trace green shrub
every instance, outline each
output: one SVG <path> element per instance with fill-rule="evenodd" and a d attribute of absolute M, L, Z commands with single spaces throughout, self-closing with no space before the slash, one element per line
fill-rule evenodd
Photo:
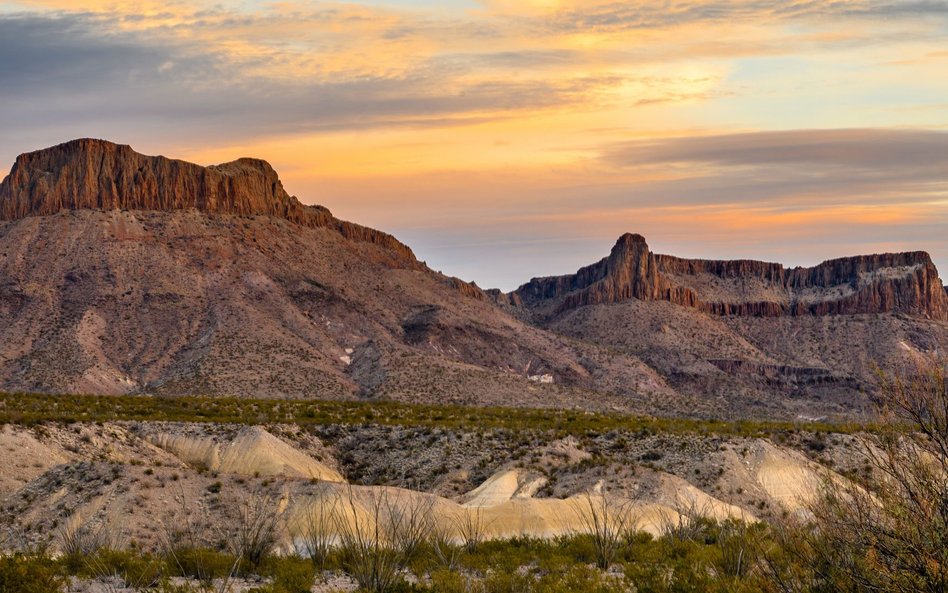
<path fill-rule="evenodd" d="M 624 593 L 630 589 L 624 579 L 607 576 L 601 571 L 587 564 L 573 564 L 562 573 L 545 575 L 539 579 L 532 590 L 538 593 L 570 593 L 574 592 L 593 593 Z"/>
<path fill-rule="evenodd" d="M 534 580 L 531 575 L 521 574 L 518 572 L 496 572 L 488 575 L 481 583 L 483 593 L 532 593 L 534 584 Z"/>
<path fill-rule="evenodd" d="M 264 590 L 268 593 L 310 593 L 315 577 L 315 571 L 313 563 L 307 559 L 292 556 L 290 557 L 276 558 L 272 557 L 267 559 L 261 569 L 261 574 L 272 578 L 272 583 Z"/>
<path fill-rule="evenodd" d="M 199 548 L 181 548 L 175 550 L 166 559 L 166 563 L 171 574 L 179 576 L 197 579 L 206 582 L 230 576 L 238 565 L 235 558 L 231 555 L 214 550 Z"/>
<path fill-rule="evenodd" d="M 44 555 L 22 554 L 17 553 L 11 556 L 0 557 L 0 590 L 4 593 L 55 593 L 64 590 L 68 579 L 61 573 L 59 564 Z"/>
<path fill-rule="evenodd" d="M 455 571 L 442 569 L 434 572 L 430 575 L 431 583 L 431 590 L 440 593 L 470 593 L 473 589 L 470 578 L 462 575 Z"/>
<path fill-rule="evenodd" d="M 120 577 L 126 585 L 134 589 L 151 588 L 158 584 L 163 573 L 164 564 L 160 558 L 131 551 L 126 551 L 103 549 L 85 559 L 85 565 L 80 574 L 94 578 L 116 576 Z"/>
<path fill-rule="evenodd" d="M 71 395 L 67 398 L 31 393 L 0 393 L 0 424 L 7 423 L 34 426 L 44 422 L 73 422 L 80 417 L 85 422 L 124 420 L 129 421 L 177 421 L 255 424 L 281 422 L 293 422 L 301 425 L 372 424 L 395 426 L 496 429 L 530 433 L 543 432 L 560 436 L 571 435 L 584 436 L 603 434 L 615 430 L 641 434 L 669 434 L 730 435 L 752 437 L 774 435 L 798 429 L 819 433 L 851 433 L 873 427 L 844 424 L 809 423 L 797 425 L 785 422 L 696 420 L 677 418 L 664 418 L 602 413 L 582 413 L 565 410 L 408 404 L 382 400 L 368 402 L 268 400 L 264 399 L 186 396 L 174 397 Z"/>

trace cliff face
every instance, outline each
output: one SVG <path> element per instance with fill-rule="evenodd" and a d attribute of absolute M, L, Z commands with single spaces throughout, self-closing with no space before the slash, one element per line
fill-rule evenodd
<path fill-rule="evenodd" d="M 263 215 L 282 218 L 304 226 L 330 228 L 353 240 L 373 243 L 389 249 L 408 262 L 416 261 L 410 249 L 388 234 L 334 218 L 327 208 L 304 205 L 285 191 L 274 169 L 264 160 L 244 158 L 224 164 L 206 167 L 178 160 L 139 154 L 128 146 L 95 139 L 80 139 L 19 156 L 10 173 L 0 184 L 0 220 L 15 220 L 31 216 L 49 215 L 64 210 L 96 209 L 107 210 L 144 210 L 167 211 L 195 209 L 206 213 L 245 216 Z"/>
<path fill-rule="evenodd" d="M 936 319 L 948 319 L 948 297 L 929 255 L 921 252 L 859 256 L 831 260 L 810 268 L 786 268 L 779 264 L 748 260 L 719 261 L 685 259 L 652 253 L 641 235 L 626 234 L 619 239 L 608 257 L 571 275 L 534 279 L 513 292 L 507 300 L 556 314 L 582 306 L 625 301 L 633 298 L 646 301 L 666 301 L 718 315 L 752 316 L 821 315 L 899 312 Z"/>
<path fill-rule="evenodd" d="M 643 300 L 672 300 L 685 304 L 691 296 L 679 291 L 661 275 L 655 257 L 649 250 L 644 238 L 636 234 L 624 234 L 618 241 L 608 257 L 595 264 L 580 269 L 573 275 L 534 279 L 514 292 L 514 299 L 529 304 L 548 299 L 562 299 L 558 309 L 563 310 L 588 305 L 623 301 L 632 298 Z"/>

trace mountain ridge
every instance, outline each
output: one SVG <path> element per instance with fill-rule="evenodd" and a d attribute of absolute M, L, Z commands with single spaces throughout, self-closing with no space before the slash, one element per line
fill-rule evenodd
<path fill-rule="evenodd" d="M 209 213 L 245 216 L 263 215 L 279 217 L 304 226 L 334 229 L 348 239 L 374 243 L 393 251 L 408 264 L 417 263 L 412 250 L 389 234 L 335 218 L 326 207 L 308 206 L 286 192 L 275 170 L 264 160 L 244 157 L 225 163 L 206 167 L 181 160 L 140 154 L 129 146 L 99 139 L 81 138 L 18 156 L 10 172 L 0 183 L 0 220 L 17 220 L 28 216 L 47 215 L 66 210 L 92 209 L 155 210 L 164 211 L 194 209 Z"/>
<path fill-rule="evenodd" d="M 662 300 L 716 315 L 758 316 L 851 314 L 900 312 L 948 321 L 948 290 L 942 284 L 929 254 L 923 251 L 852 256 L 827 260 L 813 267 L 786 267 L 781 264 L 752 260 L 714 260 L 690 259 L 652 253 L 642 235 L 626 233 L 620 237 L 607 257 L 572 274 L 534 279 L 505 296 L 493 295 L 496 300 L 542 310 L 552 316 L 583 306 L 620 302 L 632 298 L 648 301 Z M 749 287 L 724 286 L 734 280 L 756 284 Z"/>
<path fill-rule="evenodd" d="M 99 140 L 81 139 L 20 156 L 0 187 L 0 332 L 0 389 L 20 391 L 222 395 L 330 399 L 388 399 L 413 402 L 570 408 L 723 418 L 854 418 L 864 406 L 878 368 L 896 369 L 948 348 L 947 297 L 929 256 L 923 252 L 842 258 L 804 269 L 750 260 L 694 260 L 652 253 L 642 235 L 623 234 L 607 257 L 572 274 L 534 280 L 507 294 L 432 271 L 392 235 L 336 219 L 325 207 L 306 206 L 285 192 L 275 171 L 263 160 L 246 158 L 208 167 L 135 153 L 130 147 Z"/>

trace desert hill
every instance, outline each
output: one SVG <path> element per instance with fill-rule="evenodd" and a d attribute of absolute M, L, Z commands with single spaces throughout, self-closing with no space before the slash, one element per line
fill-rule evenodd
<path fill-rule="evenodd" d="M 654 394 L 672 399 L 675 393 L 643 362 L 545 332 L 498 310 L 478 287 L 434 272 L 415 258 L 410 249 L 389 235 L 334 218 L 326 208 L 305 206 L 286 193 L 270 165 L 252 158 L 209 167 L 135 153 L 131 148 L 97 140 L 79 140 L 19 157 L 0 187 L 0 386 L 7 390 L 116 393 L 191 393 L 320 398 L 386 397 L 416 401 L 564 406 L 627 407 Z"/>
<path fill-rule="evenodd" d="M 432 518 L 449 529 L 457 529 L 459 516 L 472 515 L 482 522 L 486 540 L 523 536 L 547 538 L 573 533 L 584 528 L 579 514 L 583 493 L 615 489 L 635 497 L 634 514 L 637 528 L 659 536 L 682 512 L 721 519 L 731 517 L 750 521 L 798 511 L 812 497 L 822 476 L 844 479 L 825 465 L 836 460 L 841 471 L 858 467 L 862 459 L 851 451 L 852 435 L 833 435 L 817 455 L 800 442 L 778 445 L 764 438 L 711 435 L 646 435 L 615 432 L 600 436 L 601 443 L 570 437 L 558 439 L 527 433 L 528 449 L 510 447 L 510 434 L 479 430 L 463 431 L 447 429 L 421 435 L 407 427 L 393 432 L 374 425 L 301 429 L 298 425 L 241 426 L 224 424 L 111 422 L 40 427 L 4 426 L 0 430 L 0 523 L 11 536 L 5 544 L 26 547 L 45 542 L 65 528 L 108 526 L 146 549 L 158 548 L 168 528 L 191 514 L 206 522 L 209 539 L 237 520 L 240 502 L 267 495 L 277 513 L 285 513 L 286 531 L 279 543 L 281 551 L 289 551 L 305 529 L 305 519 L 318 505 L 331 505 L 351 491 L 363 505 L 371 502 L 373 495 L 389 494 L 400 508 L 411 508 L 417 499 L 429 501 Z M 382 473 L 369 477 L 386 485 L 359 485 L 360 463 L 367 463 Z M 638 463 L 647 451 L 657 462 Z M 449 457 L 451 470 L 443 469 Z M 421 445 L 431 439 L 436 446 Z"/>
<path fill-rule="evenodd" d="M 759 404 L 776 399 L 786 402 L 808 402 L 805 417 L 816 417 L 830 410 L 860 409 L 875 386 L 877 365 L 887 371 L 913 366 L 916 361 L 948 349 L 948 296 L 928 253 L 916 252 L 859 256 L 827 261 L 811 268 L 786 268 L 780 264 L 746 260 L 725 261 L 691 260 L 651 253 L 643 236 L 627 234 L 621 237 L 608 257 L 571 275 L 534 279 L 511 293 L 491 295 L 502 307 L 547 329 L 638 356 L 659 372 L 680 394 L 710 397 L 723 393 Z"/>
<path fill-rule="evenodd" d="M 285 191 L 275 170 L 263 160 L 245 158 L 209 167 L 137 153 L 128 146 L 84 138 L 20 156 L 0 187 L 0 390 L 59 392 L 194 394 L 333 399 L 386 398 L 415 402 L 613 409 L 662 414 L 725 417 L 846 417 L 859 413 L 873 387 L 874 364 L 891 370 L 948 347 L 948 297 L 928 254 L 920 252 L 843 258 L 809 268 L 789 268 L 768 262 L 690 260 L 652 253 L 641 235 L 623 234 L 609 256 L 568 276 L 535 279 L 506 295 L 432 271 L 392 235 L 335 218 L 326 208 L 305 205 Z"/>

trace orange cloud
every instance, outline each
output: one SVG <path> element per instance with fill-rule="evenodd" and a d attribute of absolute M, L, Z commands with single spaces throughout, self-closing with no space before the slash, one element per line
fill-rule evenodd
<path fill-rule="evenodd" d="M 0 159 L 11 162 L 17 152 L 83 135 L 107 136 L 148 152 L 164 152 L 208 164 L 250 154 L 268 159 L 281 171 L 288 189 L 307 201 L 324 203 L 345 216 L 392 230 L 436 232 L 476 228 L 480 242 L 496 241 L 495 233 L 553 238 L 592 237 L 605 242 L 624 230 L 652 231 L 666 237 L 719 237 L 745 233 L 760 241 L 818 234 L 825 245 L 837 226 L 850 238 L 867 228 L 932 237 L 929 220 L 944 221 L 945 163 L 925 156 L 945 153 L 941 141 L 910 134 L 905 142 L 879 128 L 908 131 L 947 129 L 948 78 L 944 77 L 945 15 L 934 4 L 851 1 L 768 3 L 757 0 L 689 0 L 672 3 L 601 0 L 485 0 L 476 5 L 446 2 L 436 8 L 329 2 L 126 1 L 0 0 L 0 45 L 17 58 L 1 60 Z"/>

